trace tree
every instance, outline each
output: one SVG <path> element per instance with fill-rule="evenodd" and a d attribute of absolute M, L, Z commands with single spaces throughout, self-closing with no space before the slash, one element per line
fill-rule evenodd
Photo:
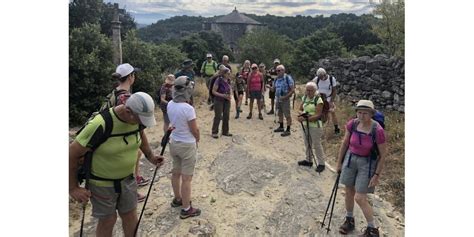
<path fill-rule="evenodd" d="M 392 3 L 388 1 L 383 1 L 381 4 L 377 5 L 373 12 L 374 15 L 381 17 L 381 19 L 378 23 L 374 24 L 373 29 L 374 33 L 378 35 L 379 38 L 381 38 L 383 43 L 386 47 L 390 55 L 403 56 L 404 54 L 404 26 L 405 20 L 404 14 L 405 10 L 404 5 L 404 1 L 399 1 Z"/>
<path fill-rule="evenodd" d="M 260 63 L 263 62 L 268 68 L 273 65 L 273 61 L 275 58 L 279 58 L 283 64 L 287 67 L 292 64 L 292 53 L 291 40 L 286 36 L 280 35 L 274 31 L 267 29 L 258 29 L 254 31 L 245 35 L 240 39 L 238 43 L 240 50 L 240 57 L 237 59 L 241 62 L 248 59 L 252 62 Z"/>
<path fill-rule="evenodd" d="M 97 24 L 90 24 L 86 23 L 81 27 L 72 29 L 69 36 L 69 100 L 70 104 L 69 113 L 69 121 L 71 125 L 76 125 L 84 123 L 91 113 L 98 110 L 103 99 L 112 89 L 113 82 L 110 74 L 114 71 L 115 67 L 112 61 L 112 42 L 104 35 L 100 33 L 100 26 Z"/>
<path fill-rule="evenodd" d="M 157 65 L 159 65 L 161 71 L 168 74 L 170 73 L 174 73 L 178 68 L 180 68 L 181 63 L 187 58 L 186 54 L 184 53 L 177 47 L 166 44 L 162 44 L 155 46 L 155 47 L 153 51 L 153 57 L 155 58 Z"/>
<path fill-rule="evenodd" d="M 334 33 L 324 29 L 323 30 L 319 30 L 307 37 L 305 37 L 297 41 L 295 50 L 294 57 L 297 61 L 294 66 L 294 69 L 297 74 L 304 76 L 308 76 L 313 77 L 310 74 L 309 76 L 310 70 L 319 59 L 327 57 L 339 56 L 343 56 L 347 54 L 347 50 L 344 46 L 342 39 Z"/>

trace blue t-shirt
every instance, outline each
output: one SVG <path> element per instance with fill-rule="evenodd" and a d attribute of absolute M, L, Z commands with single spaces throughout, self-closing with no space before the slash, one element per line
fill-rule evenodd
<path fill-rule="evenodd" d="M 175 78 L 178 78 L 180 76 L 186 76 L 191 80 L 189 81 L 194 81 L 194 72 L 192 70 L 190 71 L 181 70 L 179 71 L 175 74 Z"/>
<path fill-rule="evenodd" d="M 276 78 L 275 82 L 275 96 L 278 98 L 282 96 L 282 93 L 284 97 L 290 90 L 290 88 L 294 86 L 294 82 L 291 76 L 287 74 L 284 75 L 284 76 L 280 78 Z"/>

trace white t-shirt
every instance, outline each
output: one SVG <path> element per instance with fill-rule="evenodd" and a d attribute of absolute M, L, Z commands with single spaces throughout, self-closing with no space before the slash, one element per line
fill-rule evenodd
<path fill-rule="evenodd" d="M 186 143 L 196 143 L 196 139 L 191 132 L 188 122 L 194 119 L 196 119 L 196 115 L 195 110 L 192 106 L 187 103 L 175 103 L 174 101 L 170 101 L 167 106 L 167 112 L 170 122 L 171 126 L 175 127 L 171 134 L 171 139 L 175 141 Z"/>
<path fill-rule="evenodd" d="M 327 101 L 330 102 L 332 98 L 331 99 L 332 88 L 333 87 L 336 86 L 336 82 L 337 84 L 335 77 L 331 76 L 332 82 L 332 87 L 331 86 L 329 79 L 323 80 L 319 80 L 319 84 L 317 84 L 318 88 L 318 92 L 321 93 L 325 94 L 327 97 Z M 317 77 L 318 79 L 317 75 L 313 80 L 314 83 L 317 83 Z M 326 76 L 329 77 L 329 75 Z"/>

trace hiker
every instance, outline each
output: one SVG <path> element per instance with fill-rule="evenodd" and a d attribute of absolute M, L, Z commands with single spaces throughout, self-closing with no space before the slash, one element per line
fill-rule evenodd
<path fill-rule="evenodd" d="M 319 93 L 321 93 L 325 94 L 330 106 L 329 113 L 332 119 L 332 121 L 334 125 L 335 130 L 335 134 L 340 134 L 340 130 L 338 126 L 338 122 L 335 111 L 336 109 L 335 100 L 337 92 L 336 91 L 336 87 L 337 83 L 336 78 L 327 74 L 324 68 L 320 68 L 317 70 L 317 74 L 316 77 L 312 80 L 317 84 Z"/>
<path fill-rule="evenodd" d="M 345 199 L 346 215 L 345 222 L 340 226 L 339 231 L 342 234 L 346 234 L 355 229 L 355 223 L 353 215 L 354 200 L 362 210 L 368 224 L 362 236 L 379 236 L 378 228 L 375 227 L 373 211 L 367 199 L 367 193 L 373 193 L 378 183 L 384 167 L 387 146 L 384 129 L 372 118 L 375 112 L 374 105 L 371 100 L 360 100 L 357 104 L 356 110 L 357 114 L 357 118 L 351 119 L 345 126 L 346 130 L 344 138 L 340 148 L 337 164 L 337 170 L 339 174 L 342 171 L 339 182 L 345 185 L 345 191 L 346 195 Z M 373 153 L 373 148 L 378 147 L 378 158 Z"/>
<path fill-rule="evenodd" d="M 212 90 L 214 97 L 214 113 L 215 115 L 213 120 L 212 131 L 212 137 L 218 139 L 218 133 L 220 121 L 222 120 L 222 136 L 233 136 L 229 131 L 229 117 L 230 109 L 231 91 L 232 89 L 230 83 L 230 77 L 231 73 L 228 68 L 225 67 L 222 69 L 223 73 L 216 80 L 213 86 Z"/>
<path fill-rule="evenodd" d="M 247 87 L 247 83 L 248 77 L 251 72 L 251 64 L 250 60 L 245 60 L 243 65 L 240 71 L 240 74 L 244 81 Z M 248 93 L 245 89 L 245 105 L 248 105 L 248 101 L 249 97 Z"/>
<path fill-rule="evenodd" d="M 174 84 L 175 76 L 172 74 L 168 74 L 165 79 L 165 83 L 161 86 L 160 91 L 160 109 L 162 110 L 164 122 L 163 127 L 164 135 L 167 131 L 169 127 L 170 121 L 167 112 L 167 107 L 168 103 L 172 100 L 172 88 Z"/>
<path fill-rule="evenodd" d="M 277 102 L 276 107 L 278 112 L 279 126 L 274 132 L 282 132 L 280 136 L 288 136 L 291 134 L 290 129 L 292 121 L 290 111 L 290 100 L 291 96 L 294 92 L 295 88 L 295 83 L 291 76 L 285 73 L 285 68 L 283 64 L 281 64 L 276 67 L 277 77 L 274 83 L 274 88 Z M 285 116 L 287 123 L 287 127 L 284 131 L 283 123 L 283 115 Z"/>
<path fill-rule="evenodd" d="M 250 95 L 250 101 L 249 114 L 246 119 L 251 119 L 252 117 L 253 104 L 255 99 L 257 100 L 257 106 L 259 115 L 258 116 L 260 120 L 264 120 L 261 112 L 262 106 L 262 101 L 261 101 L 264 90 L 264 84 L 263 75 L 258 71 L 258 67 L 257 64 L 252 64 L 251 68 L 252 72 L 249 75 L 247 79 L 247 88 L 246 90 L 248 95 Z"/>
<path fill-rule="evenodd" d="M 263 82 L 264 86 L 262 96 L 262 105 L 265 113 L 267 113 L 266 105 L 265 100 L 265 96 L 267 88 L 267 84 L 268 78 L 270 78 L 267 72 L 266 67 L 264 63 L 260 63 L 259 66 L 259 72 L 262 74 L 263 78 Z"/>
<path fill-rule="evenodd" d="M 211 98 L 211 106 L 209 108 L 210 111 L 213 111 L 214 109 L 214 96 L 212 92 L 212 89 L 215 82 L 218 77 L 223 75 L 224 73 L 224 68 L 229 68 L 222 64 L 221 63 L 218 67 L 218 72 L 213 75 L 210 79 L 210 85 L 209 94 Z"/>
<path fill-rule="evenodd" d="M 181 76 L 187 76 L 190 81 L 194 84 L 194 76 L 195 74 L 193 70 L 194 62 L 190 59 L 186 59 L 181 65 L 181 70 L 174 74 L 175 78 L 177 78 Z M 193 97 L 192 95 L 188 103 L 191 105 L 193 105 Z"/>
<path fill-rule="evenodd" d="M 136 225 L 138 221 L 136 208 L 137 204 L 137 184 L 133 174 L 138 148 L 144 153 L 147 160 L 158 168 L 163 164 L 163 156 L 155 155 L 149 144 L 143 129 L 138 129 L 143 126 L 151 127 L 156 124 L 154 113 L 154 103 L 152 97 L 143 92 L 138 92 L 131 95 L 126 103 L 110 108 L 107 113 L 111 121 L 112 133 L 92 154 L 91 178 L 89 182 L 89 190 L 80 187 L 76 175 L 79 160 L 91 149 L 107 128 L 107 119 L 101 114 L 95 116 L 92 120 L 88 122 L 69 147 L 69 193 L 72 198 L 80 202 L 87 202 L 90 198 L 92 205 L 92 216 L 98 218 L 98 223 L 96 229 L 96 236 L 111 236 L 117 217 L 117 211 L 122 221 L 122 225 L 125 236 L 133 236 Z M 127 135 L 113 136 L 115 134 L 123 134 L 123 133 L 133 132 Z"/>
<path fill-rule="evenodd" d="M 229 57 L 226 55 L 225 54 L 222 58 L 222 62 L 218 65 L 219 70 L 221 65 L 222 65 L 228 68 L 232 74 L 232 69 L 229 62 Z"/>
<path fill-rule="evenodd" d="M 217 64 L 212 58 L 212 54 L 211 53 L 207 53 L 206 56 L 207 60 L 205 60 L 202 64 L 200 71 L 200 72 L 202 76 L 205 80 L 207 89 L 210 90 L 210 78 L 216 73 L 218 69 Z M 211 96 L 209 95 L 207 101 L 209 106 L 211 103 Z"/>
<path fill-rule="evenodd" d="M 241 106 L 243 98 L 244 92 L 246 89 L 245 82 L 241 75 L 238 72 L 235 78 L 234 83 L 233 89 L 234 87 L 233 93 L 235 102 L 236 110 L 236 114 L 235 119 L 238 119 L 242 110 L 241 111 Z"/>
<path fill-rule="evenodd" d="M 107 102 L 103 104 L 100 110 L 108 109 L 121 104 L 125 104 L 126 100 L 131 96 L 131 88 L 135 81 L 136 77 L 135 73 L 140 71 L 140 69 L 134 67 L 127 63 L 125 63 L 120 65 L 116 67 L 116 72 L 112 74 L 112 77 L 118 81 L 119 85 L 112 91 L 111 96 L 116 98 L 110 101 L 111 97 Z M 138 150 L 136 163 L 135 168 L 135 176 L 138 186 L 146 186 L 151 180 L 140 175 L 140 170 L 139 165 L 142 154 L 140 150 Z M 143 202 L 147 196 L 141 194 L 137 192 L 137 196 L 138 202 Z"/>
<path fill-rule="evenodd" d="M 274 66 L 268 71 L 267 80 L 267 87 L 269 90 L 269 96 L 271 103 L 271 109 L 267 114 L 269 115 L 274 114 L 275 100 L 275 88 L 273 87 L 273 83 L 276 78 L 278 74 L 276 70 L 276 68 L 279 64 L 280 66 L 280 61 L 278 58 L 274 60 Z"/>
<path fill-rule="evenodd" d="M 303 166 L 307 166 L 312 167 L 314 158 L 313 153 L 310 149 L 314 149 L 318 163 L 316 169 L 317 173 L 324 171 L 325 167 L 325 154 L 322 145 L 321 140 L 323 133 L 323 124 L 320 118 L 323 108 L 323 101 L 321 97 L 317 95 L 317 85 L 313 82 L 308 82 L 305 87 L 306 91 L 299 109 L 300 115 L 305 114 L 305 116 L 298 116 L 298 122 L 303 123 L 303 127 L 306 129 L 303 132 L 306 150 L 306 159 L 304 160 L 298 161 L 298 165 Z M 306 119 L 308 119 L 308 124 L 306 123 Z M 309 142 L 308 139 L 308 134 L 309 132 Z"/>
<path fill-rule="evenodd" d="M 173 165 L 171 182 L 173 190 L 174 197 L 171 203 L 171 207 L 182 207 L 180 214 L 181 219 L 200 215 L 201 210 L 191 206 L 191 183 L 194 172 L 195 165 L 197 157 L 197 148 L 200 140 L 200 136 L 195 109 L 186 102 L 190 99 L 194 89 L 193 85 L 186 76 L 180 76 L 175 81 L 173 92 L 173 100 L 169 102 L 167 108 L 170 121 L 174 129 L 170 137 L 170 155 L 173 160 Z"/>

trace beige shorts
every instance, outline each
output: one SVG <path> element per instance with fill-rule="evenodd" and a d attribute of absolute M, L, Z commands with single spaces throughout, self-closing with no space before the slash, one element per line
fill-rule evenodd
<path fill-rule="evenodd" d="M 336 108 L 336 104 L 335 103 L 331 101 L 330 103 L 329 101 L 329 112 L 335 112 Z"/>
<path fill-rule="evenodd" d="M 177 172 L 181 174 L 186 175 L 192 176 L 194 172 L 197 155 L 196 143 L 185 143 L 172 140 L 170 142 L 170 154 L 173 160 L 173 173 Z"/>

